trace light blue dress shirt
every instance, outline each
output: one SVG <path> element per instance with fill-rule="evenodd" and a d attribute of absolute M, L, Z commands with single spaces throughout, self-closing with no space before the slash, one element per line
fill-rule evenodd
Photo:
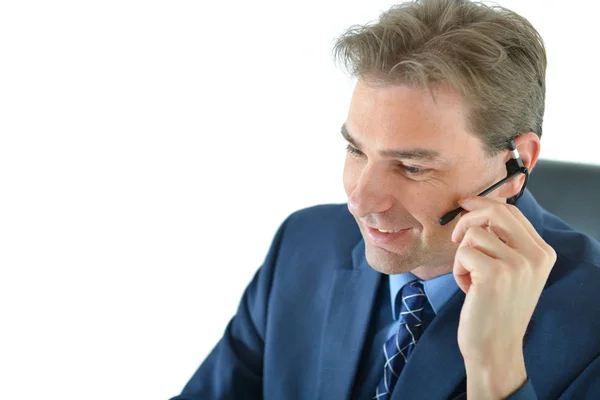
<path fill-rule="evenodd" d="M 395 333 L 399 325 L 398 317 L 401 301 L 398 294 L 404 285 L 414 280 L 418 280 L 423 285 L 428 300 L 423 311 L 423 331 L 426 329 L 437 313 L 441 311 L 448 301 L 459 289 L 451 272 L 426 281 L 420 280 L 413 274 L 408 272 L 403 274 L 391 275 L 383 279 L 378 292 L 378 298 L 363 351 L 352 398 L 357 399 L 368 399 L 372 398 L 383 373 L 384 358 L 382 349 L 385 341 Z"/>
<path fill-rule="evenodd" d="M 433 318 L 456 292 L 459 288 L 451 272 L 437 277 L 427 281 L 420 280 L 410 272 L 389 276 L 390 297 L 392 312 L 392 317 L 395 321 L 391 325 L 386 339 L 396 332 L 399 323 L 398 319 L 401 303 L 401 298 L 398 294 L 404 285 L 416 279 L 423 284 L 425 293 L 429 304 L 431 308 L 426 307 L 424 313 L 423 330 L 426 329 Z"/>

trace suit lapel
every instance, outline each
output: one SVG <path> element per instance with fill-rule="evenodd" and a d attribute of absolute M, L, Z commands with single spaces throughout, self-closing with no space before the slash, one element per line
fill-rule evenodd
<path fill-rule="evenodd" d="M 370 267 L 366 261 L 364 240 L 361 240 L 354 248 L 352 254 L 352 266 L 344 265 L 335 270 L 327 308 L 323 337 L 321 341 L 321 351 L 318 390 L 318 399 L 346 399 L 350 397 L 363 347 L 369 327 L 373 307 L 382 275 Z"/>
<path fill-rule="evenodd" d="M 452 297 L 423 333 L 402 372 L 395 386 L 391 400 L 399 400 L 404 398 L 435 400 L 448 399 L 461 394 L 460 390 L 456 392 L 457 387 L 464 384 L 466 376 L 464 362 L 458 346 L 457 335 L 460 313 L 465 297 L 462 291 L 458 290 L 456 294 Z"/>

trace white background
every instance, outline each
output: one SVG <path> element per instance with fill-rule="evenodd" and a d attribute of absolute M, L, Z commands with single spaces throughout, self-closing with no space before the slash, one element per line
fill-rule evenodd
<path fill-rule="evenodd" d="M 374 20 L 392 1 L 307 0 L 300 2 L 266 1 L 4 1 L 0 8 L 0 399 L 165 399 L 178 393 L 221 335 L 245 287 L 263 259 L 276 228 L 291 211 L 314 204 L 345 201 L 341 179 L 344 150 L 338 129 L 345 118 L 353 82 L 335 67 L 330 54 L 334 39 L 349 25 Z M 529 17 L 545 39 L 548 51 L 547 102 L 542 157 L 598 163 L 598 32 L 594 1 L 505 0 L 500 3 Z"/>

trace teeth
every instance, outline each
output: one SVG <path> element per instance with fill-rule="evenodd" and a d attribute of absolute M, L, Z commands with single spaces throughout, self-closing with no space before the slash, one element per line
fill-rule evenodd
<path fill-rule="evenodd" d="M 395 233 L 401 231 L 399 230 L 387 230 L 379 229 L 377 230 L 383 233 Z"/>

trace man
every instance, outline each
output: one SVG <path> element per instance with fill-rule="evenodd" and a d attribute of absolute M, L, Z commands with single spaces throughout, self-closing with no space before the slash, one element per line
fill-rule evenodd
<path fill-rule="evenodd" d="M 508 10 L 457 0 L 424 0 L 393 6 L 376 24 L 352 28 L 336 42 L 335 54 L 358 80 L 342 133 L 349 143 L 343 176 L 348 205 L 325 205 L 295 212 L 281 225 L 264 263 L 245 292 L 237 312 L 218 344 L 176 399 L 457 399 L 600 399 L 600 245 L 540 208 L 527 190 L 512 206 L 526 182 L 526 174 L 519 174 L 483 198 L 474 196 L 507 176 L 507 167 L 518 153 L 522 166 L 531 172 L 539 156 L 544 108 L 546 57 L 541 38 L 527 20 Z M 439 218 L 460 205 L 465 211 L 443 226 Z"/>

